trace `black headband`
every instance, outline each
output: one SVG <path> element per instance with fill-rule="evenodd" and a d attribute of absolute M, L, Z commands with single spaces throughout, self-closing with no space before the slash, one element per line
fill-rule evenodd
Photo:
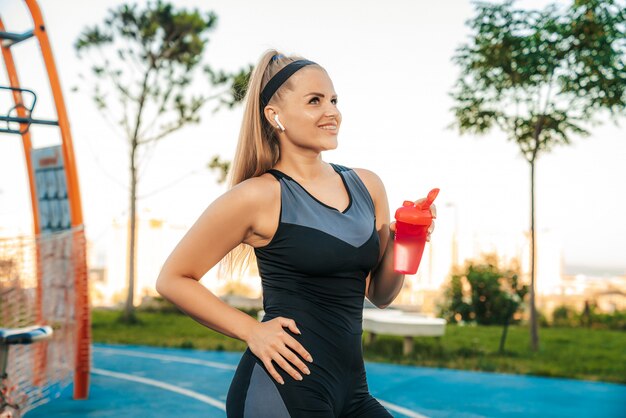
<path fill-rule="evenodd" d="M 317 63 L 307 60 L 296 60 L 287 65 L 271 78 L 264 88 L 261 94 L 261 111 L 263 111 L 264 107 L 268 104 L 272 96 L 283 83 L 293 74 L 301 68 L 308 65 Z"/>

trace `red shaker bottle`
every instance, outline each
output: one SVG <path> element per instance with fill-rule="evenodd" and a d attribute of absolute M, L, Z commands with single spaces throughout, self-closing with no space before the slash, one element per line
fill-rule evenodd
<path fill-rule="evenodd" d="M 394 244 L 394 269 L 397 273 L 408 274 L 416 274 L 421 260 L 429 228 L 433 219 L 430 207 L 441 189 L 435 188 L 428 193 L 426 200 L 416 205 L 411 201 L 404 201 L 403 207 L 397 209 L 395 214 L 396 224 L 396 230 Z"/>

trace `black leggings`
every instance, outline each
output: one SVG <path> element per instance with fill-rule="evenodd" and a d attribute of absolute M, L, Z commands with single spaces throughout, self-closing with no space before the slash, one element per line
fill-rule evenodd
<path fill-rule="evenodd" d="M 303 377 L 303 381 L 297 381 L 273 361 L 274 367 L 286 383 L 282 386 L 269 374 L 262 361 L 248 349 L 244 353 L 238 366 L 227 395 L 226 406 L 227 418 L 350 418 L 387 418 L 392 416 L 368 391 L 364 367 L 351 375 L 341 374 L 340 376 L 328 374 L 322 367 L 316 365 L 317 361 L 323 362 L 324 357 L 313 353 L 314 363 L 305 362 L 311 371 L 310 375 L 300 373 Z"/>

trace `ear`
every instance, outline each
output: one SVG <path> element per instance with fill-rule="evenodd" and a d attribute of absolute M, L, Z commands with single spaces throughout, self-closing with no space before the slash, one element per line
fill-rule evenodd
<path fill-rule="evenodd" d="M 276 107 L 272 105 L 267 105 L 264 109 L 264 115 L 266 119 L 270 124 L 274 124 L 274 116 L 279 113 L 278 112 Z"/>

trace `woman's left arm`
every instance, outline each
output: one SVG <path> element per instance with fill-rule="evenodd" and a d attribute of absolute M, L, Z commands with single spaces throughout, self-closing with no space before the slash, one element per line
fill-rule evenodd
<path fill-rule="evenodd" d="M 404 274 L 397 273 L 393 270 L 395 226 L 395 221 L 390 223 L 390 214 L 388 200 L 384 185 L 379 177 L 371 171 L 363 169 L 354 169 L 366 185 L 374 203 L 376 218 L 376 226 L 380 241 L 380 253 L 377 266 L 371 271 L 366 280 L 366 297 L 379 308 L 383 309 L 390 305 L 402 289 L 404 281 Z M 430 242 L 430 235 L 434 229 L 434 219 L 426 239 Z M 434 218 L 436 215 L 436 208 L 434 204 L 430 207 Z M 416 203 L 426 199 L 422 198 L 416 201 Z"/>

